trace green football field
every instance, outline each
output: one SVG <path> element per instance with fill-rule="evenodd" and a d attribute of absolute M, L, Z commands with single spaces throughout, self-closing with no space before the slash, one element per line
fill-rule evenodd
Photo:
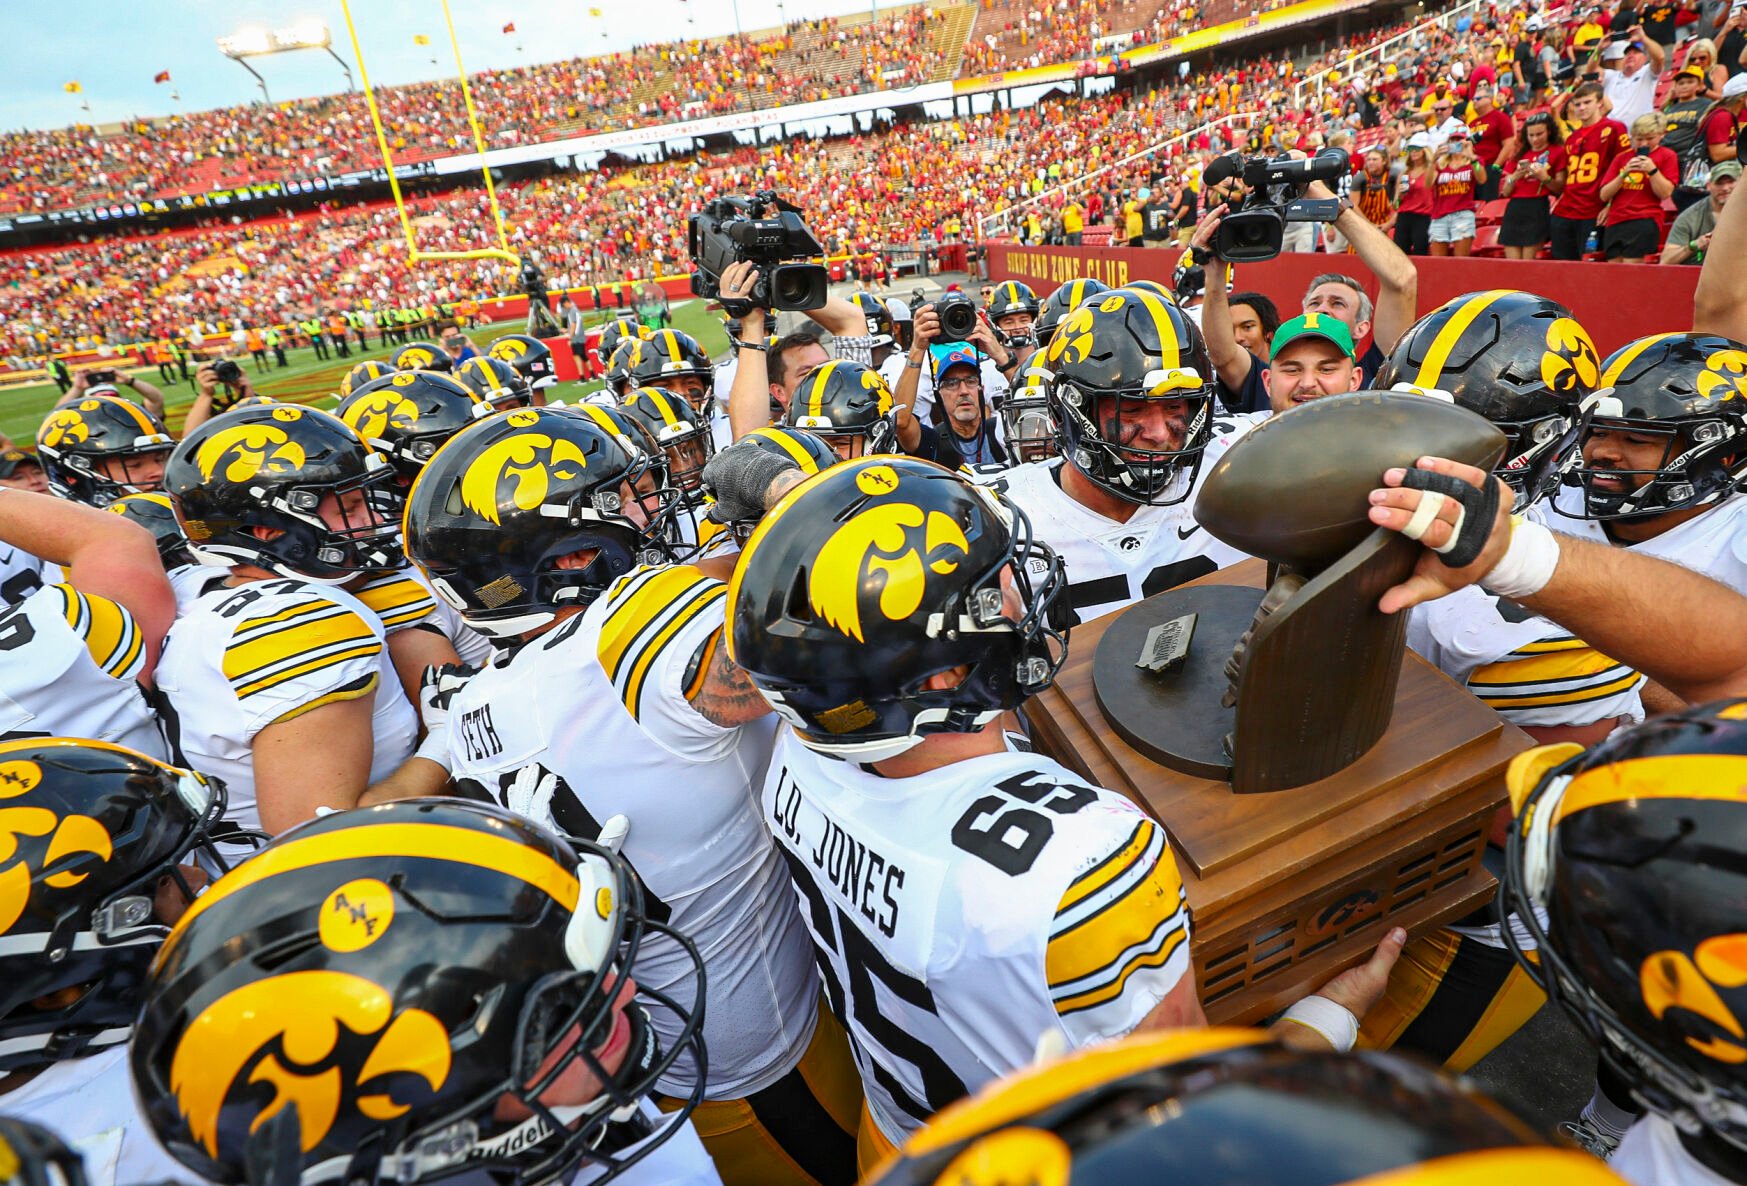
<path fill-rule="evenodd" d="M 251 358 L 239 359 L 260 394 L 326 408 L 346 371 L 367 358 L 387 359 L 396 347 L 377 347 L 361 354 L 354 345 L 350 359 L 321 361 L 310 348 L 287 350 L 288 366 L 282 369 L 271 365 L 265 372 L 256 372 Z M 33 441 L 38 426 L 61 394 L 52 383 L 0 390 L 0 432 L 21 445 Z M 727 348 L 727 338 L 718 315 L 708 312 L 702 300 L 689 300 L 673 305 L 673 327 L 694 335 L 713 358 Z M 195 395 L 191 384 L 178 381 L 174 386 L 159 384 L 164 390 L 167 422 L 173 434 L 179 435 L 183 414 Z M 508 332 L 520 332 L 525 323 L 519 319 L 468 329 L 470 339 L 482 349 L 494 338 Z M 589 393 L 601 386 L 599 380 L 581 384 L 561 383 L 551 394 L 558 398 Z M 137 375 L 156 384 L 159 379 L 155 367 L 136 370 Z"/>

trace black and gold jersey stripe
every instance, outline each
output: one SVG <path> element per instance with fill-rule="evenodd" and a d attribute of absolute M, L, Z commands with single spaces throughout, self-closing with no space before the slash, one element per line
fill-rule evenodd
<path fill-rule="evenodd" d="M 392 632 L 421 623 L 436 610 L 435 600 L 421 583 L 403 572 L 382 574 L 351 592 L 377 615 L 386 631 Z"/>
<path fill-rule="evenodd" d="M 727 591 L 725 585 L 688 566 L 645 568 L 619 580 L 607 593 L 608 611 L 597 641 L 597 654 L 603 668 L 633 718 L 638 719 L 649 672 L 670 643 L 692 623 L 713 610 L 719 617 Z"/>
<path fill-rule="evenodd" d="M 1602 700 L 1630 691 L 1643 677 L 1633 669 L 1595 651 L 1579 639 L 1566 635 L 1545 639 L 1519 647 L 1497 661 L 1477 668 L 1467 678 L 1467 688 L 1487 705 L 1504 714 L 1510 710 L 1581 704 Z"/>
<path fill-rule="evenodd" d="M 145 655 L 144 640 L 130 612 L 117 602 L 99 595 L 80 593 L 69 584 L 54 585 L 62 599 L 62 613 L 70 629 L 80 637 L 94 662 L 105 672 L 116 679 L 133 679 L 143 670 Z"/>
<path fill-rule="evenodd" d="M 1189 918 L 1184 887 L 1162 830 L 1150 821 L 1141 821 L 1118 850 L 1072 883 L 1059 903 L 1046 952 L 1046 977 L 1058 1016 L 1100 1006 L 1121 996 L 1130 977 L 1139 969 L 1163 966 L 1188 940 Z"/>
<path fill-rule="evenodd" d="M 291 607 L 240 622 L 226 647 L 221 668 L 241 701 L 285 683 L 353 659 L 380 655 L 382 643 L 369 624 L 351 608 L 322 598 L 312 598 Z"/>

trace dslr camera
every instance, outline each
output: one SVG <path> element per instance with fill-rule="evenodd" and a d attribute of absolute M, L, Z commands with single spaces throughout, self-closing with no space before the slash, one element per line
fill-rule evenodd
<path fill-rule="evenodd" d="M 977 327 L 978 319 L 977 307 L 969 296 L 961 292 L 949 292 L 937 299 L 932 305 L 939 319 L 940 329 L 934 340 L 941 342 L 963 342 L 968 340 Z"/>
<path fill-rule="evenodd" d="M 822 256 L 825 250 L 800 217 L 799 209 L 767 189 L 747 197 L 732 196 L 715 199 L 688 218 L 689 254 L 698 267 L 691 280 L 692 291 L 699 297 L 718 300 L 731 317 L 743 317 L 752 309 L 803 311 L 824 307 L 829 276 L 825 266 L 805 261 Z M 729 264 L 748 261 L 758 266 L 759 274 L 749 299 L 721 299 L 720 277 Z"/>
<path fill-rule="evenodd" d="M 1286 222 L 1328 222 L 1339 216 L 1339 199 L 1306 199 L 1301 196 L 1310 183 L 1318 180 L 1331 184 L 1351 169 L 1348 152 L 1340 148 L 1325 148 L 1314 157 L 1299 160 L 1288 155 L 1247 158 L 1235 151 L 1214 159 L 1204 171 L 1203 186 L 1210 188 L 1240 175 L 1250 192 L 1240 207 L 1223 218 L 1213 245 L 1216 256 L 1230 263 L 1260 262 L 1277 257 L 1281 253 Z"/>
<path fill-rule="evenodd" d="M 213 363 L 214 377 L 224 386 L 234 388 L 240 385 L 243 380 L 243 373 L 241 368 L 233 359 L 220 359 Z"/>

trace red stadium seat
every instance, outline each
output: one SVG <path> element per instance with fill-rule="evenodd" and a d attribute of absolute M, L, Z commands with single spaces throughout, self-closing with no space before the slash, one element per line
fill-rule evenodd
<path fill-rule="evenodd" d="M 1508 205 L 1508 199 L 1501 198 L 1483 203 L 1477 211 L 1477 225 L 1482 226 L 1491 226 L 1501 223 Z"/>
<path fill-rule="evenodd" d="M 1500 226 L 1496 223 L 1485 223 L 1478 226 L 1472 247 L 1471 254 L 1476 257 L 1489 258 L 1503 257 L 1503 250 L 1498 244 Z"/>

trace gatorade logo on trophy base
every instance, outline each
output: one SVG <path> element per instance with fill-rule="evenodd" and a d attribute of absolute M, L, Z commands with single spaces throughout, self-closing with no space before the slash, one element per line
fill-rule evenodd
<path fill-rule="evenodd" d="M 1419 933 L 1472 912 L 1496 890 L 1481 861 L 1490 820 L 1505 800 L 1503 769 L 1530 739 L 1405 648 L 1406 615 L 1384 615 L 1375 607 L 1383 591 L 1408 576 L 1421 553 L 1419 545 L 1369 524 L 1367 496 L 1385 469 L 1436 454 L 1489 470 L 1503 453 L 1504 436 L 1481 417 L 1419 394 L 1363 392 L 1303 404 L 1263 423 L 1232 447 L 1207 476 L 1194 511 L 1210 534 L 1258 558 L 1157 595 L 1078 630 L 1057 684 L 1028 708 L 1039 748 L 1089 778 L 1129 796 L 1166 825 L 1177 851 L 1194 916 L 1194 954 L 1202 1001 L 1215 1024 L 1257 1022 L 1365 957 L 1392 924 Z"/>

